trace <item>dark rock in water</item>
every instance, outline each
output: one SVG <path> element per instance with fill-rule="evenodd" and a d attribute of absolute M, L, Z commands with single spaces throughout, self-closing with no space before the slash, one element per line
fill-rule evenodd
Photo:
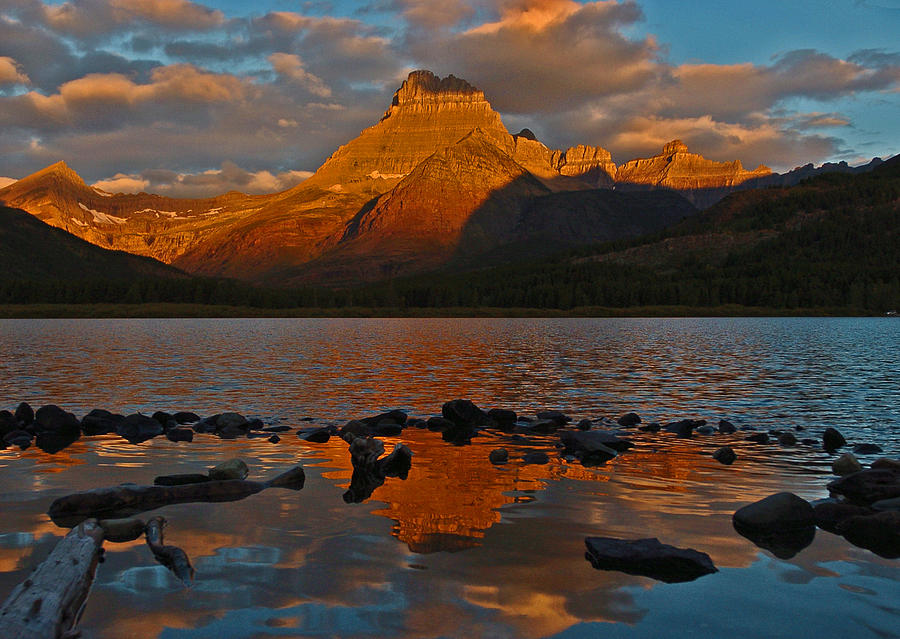
<path fill-rule="evenodd" d="M 471 401 L 463 399 L 457 399 L 445 403 L 442 407 L 442 416 L 458 425 L 473 426 L 483 426 L 490 425 L 491 420 L 486 414 Z"/>
<path fill-rule="evenodd" d="M 217 432 L 227 430 L 231 432 L 238 431 L 242 431 L 246 432 L 250 427 L 248 420 L 243 416 L 234 412 L 228 412 L 217 415 L 215 422 Z"/>
<path fill-rule="evenodd" d="M 487 413 L 488 417 L 499 424 L 511 424 L 516 422 L 518 418 L 517 413 L 512 410 L 496 408 L 492 408 Z"/>
<path fill-rule="evenodd" d="M 174 416 L 166 412 L 162 411 L 157 411 L 152 414 L 151 418 L 155 420 L 161 424 L 165 428 L 170 421 L 175 421 Z"/>
<path fill-rule="evenodd" d="M 330 439 L 332 434 L 329 428 L 320 428 L 309 433 L 300 434 L 298 433 L 303 440 L 314 443 L 327 443 Z"/>
<path fill-rule="evenodd" d="M 634 446 L 633 442 L 626 439 L 622 439 L 611 433 L 600 430 L 594 430 L 592 431 L 565 431 L 560 434 L 560 438 L 567 450 L 588 452 L 592 452 L 598 446 L 603 446 L 617 452 L 623 452 Z"/>
<path fill-rule="evenodd" d="M 349 447 L 353 469 L 350 486 L 343 496 L 345 503 L 360 503 L 368 498 L 374 490 L 383 484 L 386 477 L 398 477 L 405 480 L 411 467 L 412 451 L 406 446 L 402 444 L 396 444 L 391 454 L 382 459 L 378 458 L 384 451 L 384 443 L 374 438 L 356 438 L 351 442 Z"/>
<path fill-rule="evenodd" d="M 80 423 L 76 417 L 71 413 L 65 411 L 55 405 L 49 405 L 39 408 L 35 415 L 33 426 L 33 430 L 37 433 L 41 432 L 74 435 L 80 434 L 81 430 Z"/>
<path fill-rule="evenodd" d="M 381 472 L 386 477 L 396 477 L 405 480 L 411 468 L 412 456 L 412 452 L 406 445 L 397 443 L 390 454 L 386 457 L 378 461 L 381 467 Z"/>
<path fill-rule="evenodd" d="M 523 457 L 523 462 L 526 464 L 532 464 L 541 465 L 549 463 L 549 456 L 545 452 L 541 451 L 537 451 L 526 453 Z"/>
<path fill-rule="evenodd" d="M 700 425 L 697 420 L 688 419 L 668 423 L 663 429 L 667 432 L 675 433 L 680 438 L 691 438 L 694 429 Z"/>
<path fill-rule="evenodd" d="M 498 448 L 490 452 L 489 457 L 490 462 L 494 464 L 502 464 L 507 462 L 509 458 L 509 454 L 506 448 Z"/>
<path fill-rule="evenodd" d="M 557 420 L 547 419 L 541 419 L 529 422 L 526 424 L 521 424 L 516 427 L 519 432 L 524 432 L 540 434 L 549 434 L 558 431 L 562 426 Z"/>
<path fill-rule="evenodd" d="M 818 503 L 813 507 L 817 526 L 829 532 L 836 533 L 839 524 L 844 521 L 853 517 L 875 514 L 873 510 L 867 507 L 845 503 L 831 502 L 824 502 Z"/>
<path fill-rule="evenodd" d="M 675 583 L 692 581 L 704 575 L 718 572 L 707 554 L 691 549 L 682 549 L 659 542 L 656 538 L 632 540 L 598 537 L 589 537 L 584 540 L 587 548 L 585 557 L 596 569 L 618 571 L 633 575 L 645 576 L 668 583 Z"/>
<path fill-rule="evenodd" d="M 16 409 L 14 416 L 17 421 L 26 427 L 30 425 L 34 422 L 35 416 L 34 410 L 32 408 L 27 402 L 21 402 Z"/>
<path fill-rule="evenodd" d="M 403 426 L 407 423 L 408 415 L 404 411 L 398 410 L 391 410 L 391 411 L 374 416 L 363 418 L 358 420 L 368 425 L 375 426 L 384 422 L 388 422 L 397 425 Z"/>
<path fill-rule="evenodd" d="M 732 423 L 724 419 L 719 421 L 718 426 L 718 431 L 723 434 L 730 434 L 735 433 L 737 429 Z"/>
<path fill-rule="evenodd" d="M 264 429 L 265 425 L 263 421 L 258 418 L 248 419 L 247 425 L 250 430 L 256 430 L 260 431 Z"/>
<path fill-rule="evenodd" d="M 799 528 L 784 530 L 760 530 L 741 527 L 735 523 L 734 527 L 737 532 L 752 542 L 758 547 L 769 551 L 775 556 L 781 559 L 790 559 L 813 542 L 816 530 L 814 525 L 810 525 Z"/>
<path fill-rule="evenodd" d="M 212 468 L 208 472 L 208 477 L 212 480 L 243 480 L 248 476 L 249 470 L 245 462 L 240 459 L 234 458 L 219 464 Z"/>
<path fill-rule="evenodd" d="M 406 426 L 410 428 L 424 429 L 428 426 L 426 420 L 419 418 L 412 418 L 408 420 Z"/>
<path fill-rule="evenodd" d="M 579 430 L 583 431 L 587 431 L 593 429 L 593 422 L 589 419 L 583 419 L 578 422 L 576 426 Z"/>
<path fill-rule="evenodd" d="M 174 427 L 176 428 L 171 428 L 166 431 L 166 438 L 173 442 L 193 442 L 194 431 L 190 428 Z"/>
<path fill-rule="evenodd" d="M 817 440 L 810 438 L 804 438 L 800 440 L 802 444 L 812 446 L 818 444 L 818 440 Z"/>
<path fill-rule="evenodd" d="M 879 445 L 870 443 L 861 443 L 854 446 L 853 451 L 856 454 L 877 454 L 883 452 L 883 449 Z"/>
<path fill-rule="evenodd" d="M 123 415 L 115 414 L 103 409 L 94 409 L 82 418 L 81 425 L 82 432 L 86 435 L 91 436 L 113 433 L 117 432 L 118 425 L 126 418 Z"/>
<path fill-rule="evenodd" d="M 267 438 L 267 442 L 268 441 L 272 443 L 278 443 L 282 440 L 281 439 L 277 434 L 274 434 Z"/>
<path fill-rule="evenodd" d="M 472 437 L 477 436 L 477 430 L 473 425 L 459 424 L 455 424 L 442 431 L 442 439 L 454 445 L 464 445 L 470 443 Z"/>
<path fill-rule="evenodd" d="M 156 437 L 164 432 L 163 426 L 155 420 L 139 413 L 126 416 L 118 425 L 116 432 L 125 439 L 134 444 L 140 443 Z"/>
<path fill-rule="evenodd" d="M 713 452 L 712 457 L 721 463 L 727 465 L 731 465 L 736 459 L 736 454 L 732 448 L 725 446 L 727 447 L 722 447 Z"/>
<path fill-rule="evenodd" d="M 782 432 L 778 437 L 778 441 L 781 446 L 792 446 L 796 445 L 797 441 L 796 437 L 793 433 L 789 432 Z"/>
<path fill-rule="evenodd" d="M 180 411 L 173 414 L 172 417 L 178 424 L 192 424 L 200 421 L 200 417 L 196 414 L 192 412 L 184 411 Z"/>
<path fill-rule="evenodd" d="M 792 493 L 784 492 L 771 495 L 761 500 L 740 508 L 733 516 L 734 527 L 754 531 L 780 531 L 801 529 L 815 525 L 815 516 L 812 506 L 805 500 Z"/>
<path fill-rule="evenodd" d="M 262 429 L 265 432 L 275 433 L 286 432 L 292 430 L 291 426 L 281 425 L 277 425 L 275 426 L 269 426 Z"/>
<path fill-rule="evenodd" d="M 833 493 L 842 495 L 856 503 L 868 505 L 878 501 L 900 497 L 900 471 L 896 470 L 877 468 L 873 468 L 850 474 L 829 483 L 827 487 Z"/>
<path fill-rule="evenodd" d="M 278 487 L 297 491 L 302 489 L 305 484 L 305 472 L 302 466 L 297 465 L 282 473 L 265 483 L 266 487 Z"/>
<path fill-rule="evenodd" d="M 386 420 L 378 423 L 371 427 L 373 436 L 397 436 L 401 434 L 403 429 L 402 425 L 395 422 Z"/>
<path fill-rule="evenodd" d="M 661 424 L 654 422 L 647 425 L 638 427 L 638 430 L 646 432 L 651 432 L 655 433 L 660 431 L 662 428 Z"/>
<path fill-rule="evenodd" d="M 894 470 L 900 472 L 900 460 L 898 460 L 887 458 L 881 458 L 876 460 L 870 464 L 870 468 L 874 469 L 889 470 Z"/>
<path fill-rule="evenodd" d="M 900 558 L 900 512 L 891 510 L 878 513 L 873 515 L 852 517 L 841 522 L 837 527 L 837 532 L 854 545 L 870 550 L 880 556 L 891 559 Z"/>
<path fill-rule="evenodd" d="M 638 424 L 642 421 L 639 415 L 633 412 L 629 412 L 618 419 L 617 422 L 620 426 L 625 427 L 629 427 L 634 426 Z"/>
<path fill-rule="evenodd" d="M 764 444 L 769 442 L 769 434 L 766 432 L 761 432 L 745 437 L 746 442 L 747 441 Z"/>
<path fill-rule="evenodd" d="M 431 417 L 426 421 L 426 426 L 429 431 L 438 432 L 442 432 L 447 429 L 455 427 L 455 423 L 443 417 Z"/>
<path fill-rule="evenodd" d="M 24 451 L 31 445 L 34 435 L 27 431 L 20 429 L 9 432 L 3 436 L 3 441 L 10 446 L 16 446 Z"/>
<path fill-rule="evenodd" d="M 223 428 L 219 428 L 215 433 L 219 438 L 230 440 L 249 436 L 249 432 L 245 429 L 239 426 L 234 425 L 230 425 Z"/>
<path fill-rule="evenodd" d="M 832 462 L 831 466 L 833 474 L 840 476 L 846 476 L 863 470 L 863 466 L 852 453 L 844 453 Z"/>
<path fill-rule="evenodd" d="M 696 432 L 705 435 L 710 435 L 716 432 L 715 428 L 709 425 L 705 425 L 699 427 L 695 429 Z"/>
<path fill-rule="evenodd" d="M 833 428 L 828 427 L 824 432 L 822 436 L 823 444 L 824 449 L 829 452 L 834 451 L 846 444 L 846 441 L 840 432 Z"/>
<path fill-rule="evenodd" d="M 370 426 L 359 420 L 351 420 L 340 429 L 339 434 L 342 438 L 349 434 L 358 437 L 369 437 L 373 434 Z"/>
<path fill-rule="evenodd" d="M 894 498 L 877 501 L 872 504 L 872 508 L 877 511 L 884 511 L 889 510 L 900 511 L 900 497 L 896 497 L 898 498 Z"/>
<path fill-rule="evenodd" d="M 798 425 L 794 427 L 794 429 L 795 431 L 800 432 L 805 431 L 805 427 Z"/>
<path fill-rule="evenodd" d="M 154 479 L 154 485 L 165 486 L 173 486 L 207 482 L 213 480 L 207 475 L 195 473 L 189 474 L 181 474 L 158 476 Z"/>
<path fill-rule="evenodd" d="M 74 435 L 69 433 L 58 434 L 51 432 L 39 432 L 36 436 L 34 441 L 35 445 L 46 453 L 50 454 L 54 454 L 66 448 L 79 439 L 80 433 Z"/>
<path fill-rule="evenodd" d="M 145 524 L 143 520 L 136 518 L 129 518 L 125 519 L 105 519 L 97 522 L 104 532 L 104 540 L 115 543 L 120 543 L 129 542 L 137 539 L 143 535 L 145 531 Z"/>
<path fill-rule="evenodd" d="M 7 410 L 2 410 L 0 413 L 0 437 L 16 430 L 22 429 L 24 425 L 10 412 Z"/>
<path fill-rule="evenodd" d="M 548 420 L 556 422 L 561 427 L 572 421 L 572 418 L 558 410 L 548 410 L 542 411 L 536 413 L 538 420 Z"/>
<path fill-rule="evenodd" d="M 217 422 L 219 414 L 209 416 L 198 421 L 192 425 L 193 430 L 198 433 L 214 433 L 217 429 Z"/>

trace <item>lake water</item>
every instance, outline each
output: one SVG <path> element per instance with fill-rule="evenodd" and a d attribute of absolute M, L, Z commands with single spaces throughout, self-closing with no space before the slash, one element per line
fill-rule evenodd
<path fill-rule="evenodd" d="M 352 469 L 345 442 L 307 443 L 288 431 L 276 445 L 263 439 L 222 440 L 198 433 L 193 443 L 173 443 L 161 437 L 135 446 L 114 435 L 81 439 L 55 455 L 33 448 L 0 450 L 0 598 L 26 577 L 65 533 L 45 515 L 52 500 L 73 491 L 128 482 L 148 484 L 159 474 L 199 472 L 231 456 L 246 460 L 253 478 L 268 478 L 299 461 L 308 473 L 302 492 L 270 489 L 239 502 L 169 506 L 158 511 L 169 521 L 165 540 L 186 550 L 196 569 L 195 585 L 187 590 L 153 558 L 143 541 L 107 545 L 80 627 L 87 637 L 205 638 L 326 636 L 459 637 L 900 637 L 900 566 L 820 529 L 810 547 L 782 560 L 734 532 L 730 517 L 738 507 L 784 489 L 812 499 L 826 497 L 832 456 L 816 445 L 751 444 L 742 433 L 678 439 L 670 434 L 634 433 L 636 447 L 603 466 L 590 468 L 559 458 L 553 435 L 521 438 L 490 430 L 466 446 L 451 446 L 427 430 L 408 429 L 385 443 L 405 442 L 415 454 L 408 479 L 390 478 L 362 505 L 343 502 Z M 0 408 L 55 403 L 80 416 L 95 407 L 123 413 L 188 410 L 204 415 L 232 410 L 291 428 L 337 423 L 397 407 L 422 418 L 439 413 L 443 401 L 464 396 L 484 408 L 505 407 L 527 415 L 544 408 L 563 410 L 576 420 L 638 412 L 645 422 L 697 418 L 763 429 L 804 429 L 797 436 L 819 438 L 824 427 L 835 426 L 853 443 L 878 442 L 889 456 L 900 457 L 899 321 L 895 319 L 787 319 L 3 320 L 0 324 Z M 720 571 L 690 583 L 666 584 L 643 577 L 595 570 L 583 557 L 586 536 L 647 537 L 708 553 Z M 734 446 L 739 460 L 723 467 L 709 455 L 721 445 Z M 511 463 L 493 467 L 487 454 L 500 445 L 511 451 Z M 536 449 L 550 454 L 549 465 L 525 465 L 520 458 Z"/>

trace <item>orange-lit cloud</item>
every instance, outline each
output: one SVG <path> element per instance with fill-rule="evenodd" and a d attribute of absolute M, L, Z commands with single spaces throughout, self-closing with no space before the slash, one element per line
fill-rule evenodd
<path fill-rule="evenodd" d="M 294 54 L 274 53 L 267 57 L 275 72 L 305 88 L 315 95 L 322 97 L 330 97 L 332 92 L 322 79 L 307 71 L 301 58 Z"/>
<path fill-rule="evenodd" d="M 22 71 L 20 66 L 12 57 L 0 57 L 0 85 L 7 84 L 29 84 L 31 79 Z"/>

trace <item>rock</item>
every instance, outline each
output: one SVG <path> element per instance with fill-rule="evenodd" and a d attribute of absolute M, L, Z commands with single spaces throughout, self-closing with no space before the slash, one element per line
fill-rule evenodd
<path fill-rule="evenodd" d="M 281 441 L 281 438 L 276 434 L 274 434 L 267 438 L 269 442 L 277 444 Z"/>
<path fill-rule="evenodd" d="M 877 454 L 883 452 L 883 449 L 879 445 L 870 443 L 861 443 L 854 446 L 853 451 L 856 454 Z"/>
<path fill-rule="evenodd" d="M 301 490 L 305 484 L 305 472 L 301 465 L 297 465 L 265 482 L 266 487 L 276 487 L 294 490 Z"/>
<path fill-rule="evenodd" d="M 173 442 L 193 442 L 194 431 L 189 428 L 176 427 L 174 428 L 169 428 L 166 432 L 166 438 Z"/>
<path fill-rule="evenodd" d="M 816 531 L 815 526 L 810 525 L 800 528 L 785 530 L 761 530 L 744 528 L 735 525 L 736 532 L 753 542 L 756 546 L 769 551 L 779 559 L 790 559 L 813 542 Z"/>
<path fill-rule="evenodd" d="M 831 452 L 836 450 L 846 444 L 846 441 L 840 432 L 833 428 L 828 427 L 824 432 L 822 436 L 823 443 L 823 447 L 826 451 Z"/>
<path fill-rule="evenodd" d="M 36 436 L 34 442 L 37 447 L 49 454 L 54 454 L 64 449 L 79 439 L 80 434 L 45 432 L 39 432 Z"/>
<path fill-rule="evenodd" d="M 235 458 L 224 462 L 210 469 L 208 475 L 211 480 L 230 480 L 234 479 L 243 480 L 248 476 L 249 470 L 245 462 L 240 459 Z"/>
<path fill-rule="evenodd" d="M 119 425 L 125 418 L 123 415 L 115 414 L 103 409 L 94 409 L 82 418 L 81 423 L 81 429 L 84 434 L 90 436 L 101 435 L 111 433 L 116 433 Z"/>
<path fill-rule="evenodd" d="M 499 448 L 491 451 L 489 455 L 489 459 L 491 463 L 496 464 L 502 464 L 507 462 L 509 458 L 509 454 L 506 448 Z"/>
<path fill-rule="evenodd" d="M 893 498 L 877 501 L 872 504 L 872 509 L 879 511 L 885 511 L 889 510 L 900 511 L 900 497 Z"/>
<path fill-rule="evenodd" d="M 214 433 L 217 429 L 217 421 L 220 414 L 216 414 L 202 419 L 192 425 L 193 430 L 198 433 Z"/>
<path fill-rule="evenodd" d="M 761 432 L 745 437 L 745 440 L 756 443 L 760 443 L 764 444 L 769 442 L 769 434 L 765 432 Z"/>
<path fill-rule="evenodd" d="M 705 435 L 710 435 L 716 432 L 716 429 L 709 425 L 705 425 L 699 427 L 694 430 L 699 433 Z"/>
<path fill-rule="evenodd" d="M 173 414 L 172 417 L 178 424 L 192 424 L 200 421 L 200 417 L 196 414 L 192 412 L 184 411 L 180 411 Z"/>
<path fill-rule="evenodd" d="M 702 424 L 695 420 L 689 419 L 668 423 L 663 429 L 667 432 L 675 433 L 680 438 L 690 438 L 694 429 Z"/>
<path fill-rule="evenodd" d="M 506 409 L 492 408 L 487 413 L 488 417 L 499 424 L 512 424 L 516 422 L 518 418 L 516 411 Z"/>
<path fill-rule="evenodd" d="M 426 421 L 426 426 L 429 431 L 438 432 L 442 432 L 445 430 L 455 427 L 455 423 L 443 417 L 431 417 Z"/>
<path fill-rule="evenodd" d="M 730 434 L 735 433 L 737 429 L 732 423 L 724 419 L 719 421 L 718 426 L 718 431 L 723 434 Z"/>
<path fill-rule="evenodd" d="M 628 427 L 635 426 L 640 423 L 641 423 L 641 419 L 639 415 L 633 412 L 629 412 L 619 418 L 617 421 L 618 424 L 623 427 Z"/>
<path fill-rule="evenodd" d="M 894 470 L 900 472 L 900 460 L 898 460 L 887 458 L 881 458 L 876 460 L 870 464 L 870 468 L 881 470 Z"/>
<path fill-rule="evenodd" d="M 163 426 L 155 420 L 139 413 L 136 413 L 125 417 L 122 421 L 118 423 L 116 431 L 119 435 L 133 444 L 141 443 L 157 436 L 164 432 Z"/>
<path fill-rule="evenodd" d="M 635 446 L 633 442 L 626 439 L 622 439 L 611 433 L 599 430 L 591 431 L 565 431 L 560 434 L 560 438 L 567 450 L 591 452 L 598 446 L 603 446 L 618 452 L 623 452 Z"/>
<path fill-rule="evenodd" d="M 863 466 L 852 453 L 844 453 L 832 462 L 831 466 L 833 474 L 840 476 L 845 476 L 863 470 Z"/>
<path fill-rule="evenodd" d="M 548 434 L 553 433 L 560 429 L 562 426 L 558 421 L 551 419 L 540 419 L 538 420 L 520 424 L 515 428 L 519 432 L 523 432 L 541 434 Z"/>
<path fill-rule="evenodd" d="M 854 545 L 867 549 L 883 557 L 891 559 L 900 557 L 900 512 L 892 510 L 866 516 L 851 517 L 837 525 L 837 532 Z"/>
<path fill-rule="evenodd" d="M 398 410 L 391 410 L 391 411 L 374 416 L 365 418 L 358 420 L 370 426 L 376 426 L 383 423 L 389 423 L 403 427 L 407 423 L 408 415 L 404 411 Z"/>
<path fill-rule="evenodd" d="M 778 441 L 781 446 L 793 446 L 797 444 L 797 438 L 793 433 L 789 432 L 782 432 L 778 437 Z"/>
<path fill-rule="evenodd" d="M 853 502 L 859 504 L 868 505 L 878 501 L 900 497 L 900 471 L 877 468 L 863 470 L 840 478 L 831 482 L 827 486 L 832 493 L 842 495 Z"/>
<path fill-rule="evenodd" d="M 277 425 L 275 426 L 269 426 L 262 429 L 264 432 L 275 433 L 286 432 L 292 430 L 291 426 L 281 425 Z"/>
<path fill-rule="evenodd" d="M 249 430 L 249 424 L 247 419 L 243 416 L 234 412 L 227 412 L 217 415 L 215 422 L 217 431 L 227 430 L 232 431 L 245 431 Z"/>
<path fill-rule="evenodd" d="M 871 508 L 846 503 L 831 501 L 823 501 L 825 502 L 815 504 L 813 508 L 816 520 L 816 525 L 820 528 L 829 532 L 837 533 L 838 524 L 852 517 L 863 516 L 875 513 Z"/>
<path fill-rule="evenodd" d="M 303 440 L 314 443 L 325 443 L 329 441 L 332 434 L 329 428 L 320 428 L 313 431 L 301 434 L 299 435 Z"/>
<path fill-rule="evenodd" d="M 33 426 L 34 433 L 45 432 L 52 432 L 57 434 L 76 435 L 80 435 L 81 430 L 79 421 L 73 414 L 65 411 L 55 405 L 49 405 L 39 408 L 35 415 Z"/>
<path fill-rule="evenodd" d="M 173 415 L 163 411 L 157 411 L 152 414 L 151 418 L 155 420 L 161 424 L 165 428 L 167 427 L 170 421 L 174 421 Z"/>
<path fill-rule="evenodd" d="M 589 419 L 583 419 L 578 422 L 576 426 L 579 430 L 583 431 L 587 431 L 593 429 L 593 422 Z"/>
<path fill-rule="evenodd" d="M 647 425 L 638 427 L 638 430 L 646 432 L 651 432 L 655 433 L 660 431 L 662 428 L 661 424 L 654 422 Z"/>
<path fill-rule="evenodd" d="M 154 480 L 154 485 L 165 486 L 173 486 L 207 482 L 212 480 L 210 476 L 197 473 L 191 473 L 189 474 L 180 474 L 157 476 Z"/>
<path fill-rule="evenodd" d="M 34 422 L 35 416 L 34 410 L 32 408 L 27 402 L 21 402 L 17 407 L 14 414 L 15 419 L 24 426 L 29 426 Z"/>
<path fill-rule="evenodd" d="M 104 540 L 115 543 L 122 543 L 136 540 L 144 534 L 145 524 L 143 520 L 136 518 L 129 518 L 125 519 L 104 519 L 97 522 L 102 529 L 104 534 Z"/>
<path fill-rule="evenodd" d="M 411 428 L 424 429 L 428 426 L 426 420 L 419 418 L 412 418 L 408 420 L 406 426 Z"/>
<path fill-rule="evenodd" d="M 618 571 L 633 575 L 645 576 L 668 583 L 687 582 L 718 571 L 707 554 L 691 549 L 682 549 L 660 543 L 656 538 L 632 540 L 598 537 L 589 537 L 585 539 L 587 551 L 585 556 L 596 569 Z"/>
<path fill-rule="evenodd" d="M 403 429 L 402 425 L 390 420 L 386 420 L 378 423 L 371 427 L 372 433 L 375 436 L 383 436 L 387 437 L 392 436 L 397 436 L 401 434 Z"/>
<path fill-rule="evenodd" d="M 601 464 L 617 456 L 617 451 L 607 446 L 604 442 L 609 441 L 609 437 L 594 437 L 593 435 L 602 431 L 580 431 L 572 432 L 566 431 L 561 434 L 561 439 L 566 451 L 575 453 L 585 465 Z"/>
<path fill-rule="evenodd" d="M 733 516 L 733 523 L 736 529 L 741 529 L 753 531 L 780 531 L 801 529 L 815 525 L 815 516 L 812 506 L 805 500 L 792 493 L 783 492 L 771 495 L 761 500 L 740 508 Z"/>
<path fill-rule="evenodd" d="M 27 431 L 20 429 L 9 432 L 3 436 L 3 440 L 7 445 L 20 447 L 19 448 L 24 451 L 32 444 L 33 434 Z"/>
<path fill-rule="evenodd" d="M 560 426 L 563 426 L 572 421 L 572 418 L 558 410 L 546 410 L 536 413 L 538 420 L 551 420 L 555 422 Z"/>
<path fill-rule="evenodd" d="M 523 462 L 526 464 L 532 464 L 541 465 L 549 463 L 549 456 L 545 452 L 541 451 L 537 451 L 526 453 L 523 457 Z"/>
<path fill-rule="evenodd" d="M 490 418 L 479 408 L 471 401 L 463 399 L 457 399 L 445 403 L 442 407 L 442 416 L 460 426 L 481 426 L 490 425 Z"/>
<path fill-rule="evenodd" d="M 22 429 L 24 426 L 9 410 L 0 411 L 0 437 L 16 430 Z"/>
<path fill-rule="evenodd" d="M 736 459 L 736 454 L 732 448 L 725 446 L 727 447 L 722 447 L 713 452 L 712 457 L 724 465 L 731 465 Z"/>
<path fill-rule="evenodd" d="M 340 429 L 339 434 L 343 439 L 345 435 L 351 434 L 355 437 L 370 437 L 373 433 L 371 427 L 365 423 L 359 420 L 351 420 Z"/>

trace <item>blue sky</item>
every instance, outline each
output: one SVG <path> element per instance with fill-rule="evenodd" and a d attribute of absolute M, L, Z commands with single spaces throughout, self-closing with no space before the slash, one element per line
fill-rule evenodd
<path fill-rule="evenodd" d="M 150 189 L 184 196 L 229 187 L 256 192 L 291 186 L 314 170 L 336 147 L 379 119 L 404 76 L 415 67 L 463 77 L 483 90 L 513 133 L 527 125 L 551 148 L 582 143 L 605 147 L 617 162 L 653 154 L 669 139 L 682 138 L 695 151 L 716 160 L 740 159 L 748 168 L 763 163 L 782 171 L 807 162 L 850 161 L 897 154 L 900 137 L 900 0 L 851 0 L 726 2 L 709 0 L 369 0 L 365 1 L 107 0 L 0 0 L 0 176 L 20 177 L 62 158 L 90 180 L 121 190 Z"/>

